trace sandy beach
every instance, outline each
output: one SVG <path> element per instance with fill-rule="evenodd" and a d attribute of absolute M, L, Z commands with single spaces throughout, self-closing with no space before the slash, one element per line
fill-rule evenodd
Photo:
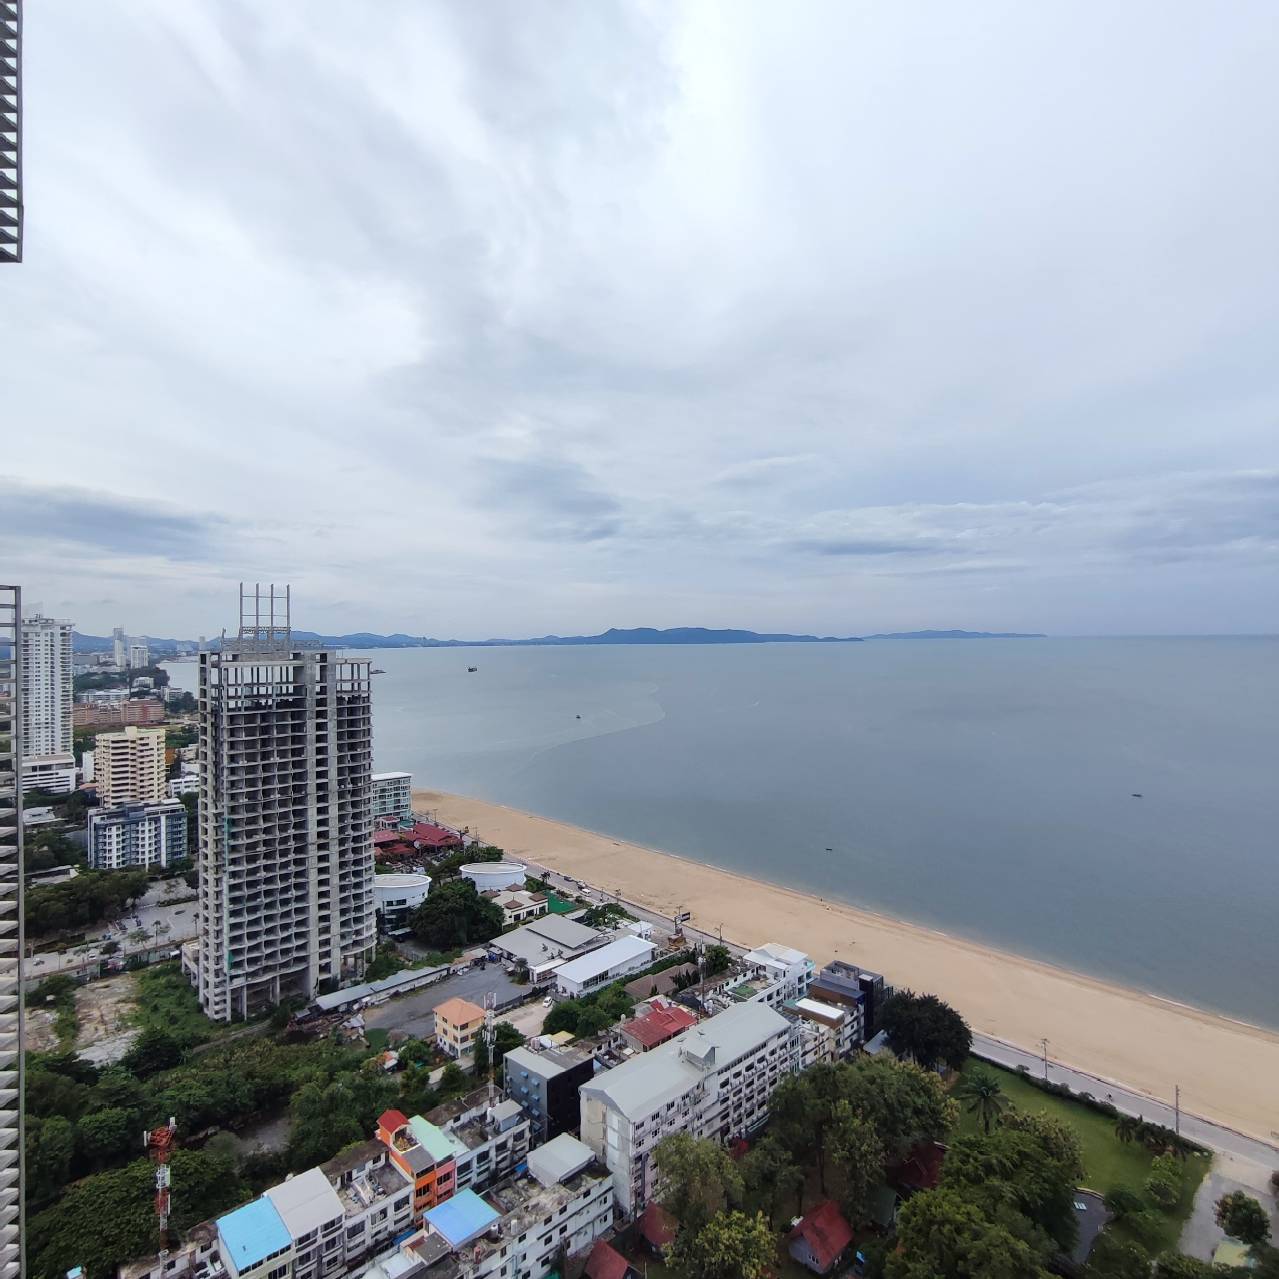
<path fill-rule="evenodd" d="M 976 1030 L 1033 1050 L 1047 1036 L 1053 1059 L 1167 1100 L 1178 1083 L 1184 1109 L 1264 1140 L 1279 1140 L 1279 1034 L 885 916 L 774 885 L 503 806 L 434 791 L 414 791 L 415 806 L 454 826 L 469 828 L 516 858 L 525 857 L 665 914 L 689 909 L 696 928 L 713 931 L 721 926 L 726 940 L 753 945 L 772 940 L 802 948 L 820 965 L 837 957 L 883 973 L 896 986 L 937 993 L 958 1008 Z"/>

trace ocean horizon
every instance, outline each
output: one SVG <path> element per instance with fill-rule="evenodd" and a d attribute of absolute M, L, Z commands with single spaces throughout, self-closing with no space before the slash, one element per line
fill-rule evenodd
<path fill-rule="evenodd" d="M 1263 637 L 1086 638 L 814 644 L 376 650 L 365 655 L 386 672 L 373 678 L 375 767 L 412 771 L 415 786 L 474 796 L 862 907 L 1271 1028 L 1279 1028 L 1276 832 L 1279 828 L 1279 638 Z M 194 684 L 194 665 L 169 666 L 176 685 Z"/>

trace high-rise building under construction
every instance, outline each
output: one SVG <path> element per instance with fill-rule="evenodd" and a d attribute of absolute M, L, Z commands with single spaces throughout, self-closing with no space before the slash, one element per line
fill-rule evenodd
<path fill-rule="evenodd" d="M 373 884 L 370 663 L 292 643 L 288 591 L 242 587 L 238 637 L 223 637 L 219 650 L 199 655 L 199 848 L 200 870 L 198 988 L 205 1014 L 220 1021 L 246 1017 L 289 996 L 313 997 L 322 983 L 359 980 L 376 944 Z"/>
<path fill-rule="evenodd" d="M 23 234 L 22 159 L 22 0 L 0 0 L 0 262 L 21 262 Z"/>

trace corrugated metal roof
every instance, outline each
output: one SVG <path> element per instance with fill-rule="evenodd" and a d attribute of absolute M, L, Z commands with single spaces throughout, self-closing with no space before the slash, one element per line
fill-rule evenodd
<path fill-rule="evenodd" d="M 656 948 L 654 944 L 633 936 L 625 936 L 562 965 L 556 971 L 556 979 L 582 983 L 601 973 L 640 957 L 652 955 Z"/>

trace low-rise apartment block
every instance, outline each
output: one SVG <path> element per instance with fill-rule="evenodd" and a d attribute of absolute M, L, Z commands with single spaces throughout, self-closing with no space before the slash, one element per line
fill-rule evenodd
<path fill-rule="evenodd" d="M 543 1279 L 555 1269 L 559 1256 L 580 1253 L 612 1229 L 614 1214 L 610 1177 L 588 1148 L 566 1134 L 530 1153 L 527 1175 L 504 1184 L 481 1197 L 469 1189 L 425 1214 L 423 1230 L 366 1272 L 365 1279 L 498 1279 Z"/>
<path fill-rule="evenodd" d="M 868 1041 L 877 1033 L 884 1003 L 893 992 L 882 975 L 839 960 L 833 960 L 825 966 L 815 978 L 810 991 L 813 997 L 827 1003 L 860 1008 L 862 1041 Z"/>
<path fill-rule="evenodd" d="M 790 1021 L 762 1002 L 746 1002 L 725 1010 L 663 1046 L 602 1073 L 580 1088 L 580 1137 L 609 1168 L 619 1208 L 627 1218 L 643 1209 L 654 1192 L 655 1170 L 651 1155 L 663 1137 L 679 1132 L 722 1142 L 752 1133 L 767 1120 L 769 1098 L 780 1081 L 798 1067 L 797 1035 Z"/>
<path fill-rule="evenodd" d="M 507 1094 L 522 1105 L 529 1114 L 535 1143 L 546 1142 L 564 1133 L 576 1133 L 580 1122 L 579 1087 L 595 1076 L 595 1060 L 592 1050 L 582 1046 L 540 1047 L 535 1043 L 529 1043 L 506 1053 L 503 1059 L 504 1083 Z"/>
<path fill-rule="evenodd" d="M 485 1020 L 485 1009 L 461 997 L 451 997 L 434 1009 L 435 1035 L 438 1047 L 455 1059 L 460 1057 L 473 1048 L 476 1038 L 483 1029 Z"/>
<path fill-rule="evenodd" d="M 377 1136 L 387 1149 L 390 1160 L 413 1185 L 412 1219 L 419 1220 L 428 1209 L 450 1200 L 462 1189 L 482 1189 L 510 1174 L 529 1152 L 531 1124 L 522 1107 L 493 1090 L 481 1089 L 460 1100 L 434 1109 L 428 1117 L 407 1117 L 398 1111 L 386 1111 L 378 1120 Z"/>
<path fill-rule="evenodd" d="M 90 868 L 98 870 L 165 868 L 175 861 L 188 856 L 187 812 L 183 803 L 175 798 L 151 804 L 123 804 L 113 808 L 96 808 L 89 811 L 87 821 L 86 853 Z"/>
<path fill-rule="evenodd" d="M 326 1176 L 319 1168 L 312 1168 L 266 1190 L 263 1198 L 273 1205 L 285 1227 L 293 1246 L 292 1279 L 332 1279 L 345 1273 L 344 1225 L 345 1211 L 341 1200 Z"/>
<path fill-rule="evenodd" d="M 104 704 L 76 704 L 72 712 L 74 728 L 111 729 L 134 725 L 148 725 L 163 724 L 166 711 L 162 702 L 154 698 L 139 698 Z"/>
<path fill-rule="evenodd" d="M 391 1161 L 389 1151 L 381 1141 L 371 1140 L 345 1150 L 320 1167 L 342 1202 L 344 1217 L 343 1232 L 347 1268 L 355 1261 L 373 1255 L 387 1247 L 413 1224 L 413 1187 L 406 1175 Z"/>
<path fill-rule="evenodd" d="M 776 943 L 769 942 L 746 953 L 742 958 L 742 963 L 755 968 L 765 985 L 763 1001 L 774 1007 L 806 995 L 814 977 L 815 965 L 808 955 L 793 948 Z"/>

